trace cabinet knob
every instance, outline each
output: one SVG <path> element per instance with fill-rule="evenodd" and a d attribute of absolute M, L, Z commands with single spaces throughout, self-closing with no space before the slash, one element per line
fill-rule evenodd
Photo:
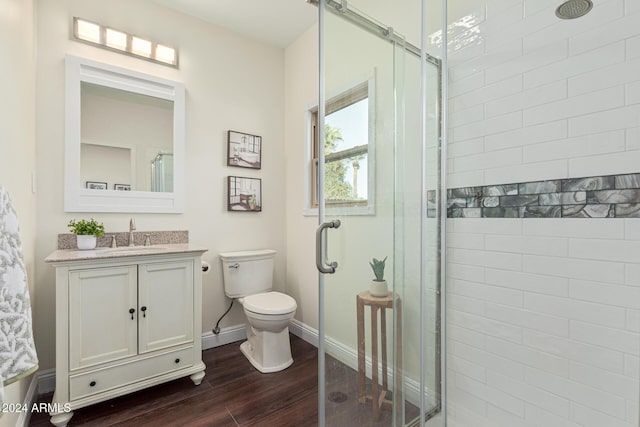
<path fill-rule="evenodd" d="M 146 312 L 147 308 L 146 306 L 142 306 L 141 309 L 141 310 L 143 313 L 143 317 L 146 317 Z"/>
<path fill-rule="evenodd" d="M 175 361 L 176 365 L 177 364 L 180 362 L 180 358 L 176 358 Z"/>
<path fill-rule="evenodd" d="M 89 387 L 94 387 L 96 385 L 96 381 L 91 381 L 89 385 L 91 386 Z"/>
<path fill-rule="evenodd" d="M 133 321 L 134 317 L 133 314 L 135 313 L 135 309 L 131 308 L 130 307 L 129 312 L 131 314 L 131 318 Z"/>

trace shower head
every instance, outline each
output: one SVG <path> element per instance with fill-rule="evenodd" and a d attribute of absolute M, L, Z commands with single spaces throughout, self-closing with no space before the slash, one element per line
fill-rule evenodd
<path fill-rule="evenodd" d="M 556 8 L 556 17 L 563 19 L 573 19 L 581 17 L 585 15 L 593 8 L 593 4 L 591 0 L 568 0 Z"/>

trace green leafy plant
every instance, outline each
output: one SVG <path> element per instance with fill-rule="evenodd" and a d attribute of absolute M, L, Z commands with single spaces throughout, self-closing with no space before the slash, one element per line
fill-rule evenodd
<path fill-rule="evenodd" d="M 104 224 L 96 222 L 92 217 L 89 221 L 83 219 L 78 221 L 73 219 L 68 223 L 68 227 L 71 232 L 77 235 L 94 235 L 97 237 L 104 236 Z"/>
<path fill-rule="evenodd" d="M 385 264 L 387 257 L 386 257 L 382 260 L 378 260 L 375 258 L 370 262 L 368 263 L 370 264 L 376 278 L 373 280 L 378 281 L 384 281 L 384 272 Z"/>

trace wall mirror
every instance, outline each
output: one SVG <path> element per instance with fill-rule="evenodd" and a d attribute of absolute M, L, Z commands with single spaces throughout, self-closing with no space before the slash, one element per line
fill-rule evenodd
<path fill-rule="evenodd" d="M 184 208 L 185 98 L 184 84 L 77 57 L 68 55 L 66 59 L 66 127 L 65 164 L 65 212 L 136 212 L 181 213 Z"/>

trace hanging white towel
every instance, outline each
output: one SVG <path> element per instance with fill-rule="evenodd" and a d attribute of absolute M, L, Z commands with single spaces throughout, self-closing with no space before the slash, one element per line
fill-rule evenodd
<path fill-rule="evenodd" d="M 17 217 L 8 194 L 4 188 L 0 185 L 0 403 L 4 402 L 4 392 L 3 387 L 31 374 L 38 369 L 38 361 L 32 334 L 32 319 L 27 277 L 22 250 Z"/>

